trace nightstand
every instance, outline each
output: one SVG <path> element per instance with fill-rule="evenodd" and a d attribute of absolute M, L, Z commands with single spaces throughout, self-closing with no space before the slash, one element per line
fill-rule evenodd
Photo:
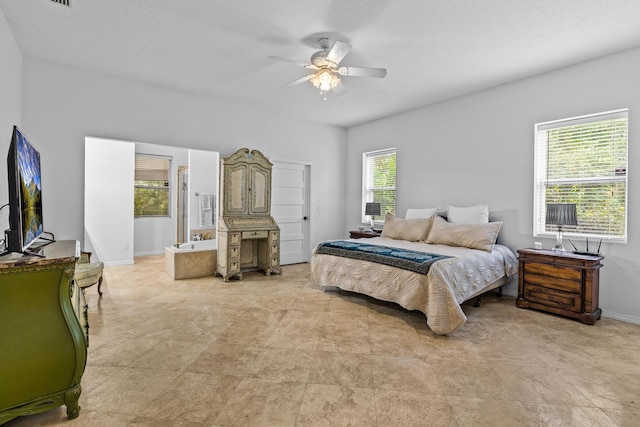
<path fill-rule="evenodd" d="M 518 251 L 519 257 L 519 279 L 517 307 L 524 308 L 531 308 L 572 318 L 587 324 L 594 324 L 601 316 L 601 310 L 599 306 L 599 271 L 602 266 L 601 261 L 603 257 L 599 255 L 580 255 L 569 252 L 556 252 L 549 250 L 523 249 Z"/>
<path fill-rule="evenodd" d="M 354 239 L 367 238 L 378 237 L 381 235 L 381 231 L 376 230 L 368 231 L 361 231 L 357 230 L 355 231 L 350 231 L 350 238 Z"/>

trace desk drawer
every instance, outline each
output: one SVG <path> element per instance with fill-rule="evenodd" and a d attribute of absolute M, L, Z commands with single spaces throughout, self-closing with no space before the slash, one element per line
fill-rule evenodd
<path fill-rule="evenodd" d="M 242 239 L 260 239 L 267 238 L 268 234 L 268 230 L 265 230 L 261 231 L 246 231 L 242 232 Z"/>

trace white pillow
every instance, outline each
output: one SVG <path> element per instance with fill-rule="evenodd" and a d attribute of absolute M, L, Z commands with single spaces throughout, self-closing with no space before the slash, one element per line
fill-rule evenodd
<path fill-rule="evenodd" d="M 404 219 L 427 218 L 428 218 L 437 214 L 438 208 L 424 208 L 420 209 L 408 208 Z"/>
<path fill-rule="evenodd" d="M 465 207 L 448 206 L 447 211 L 447 218 L 449 222 L 462 224 L 485 223 L 489 223 L 489 211 L 487 205 L 475 205 L 477 206 Z"/>

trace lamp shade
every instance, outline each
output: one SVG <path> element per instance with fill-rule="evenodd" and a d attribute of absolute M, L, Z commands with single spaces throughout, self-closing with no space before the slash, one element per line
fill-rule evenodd
<path fill-rule="evenodd" d="M 365 207 L 365 215 L 369 215 L 376 216 L 381 214 L 381 207 L 380 203 L 368 202 Z"/>
<path fill-rule="evenodd" d="M 546 224 L 563 226 L 561 225 L 577 225 L 577 221 L 576 204 L 546 204 Z"/>

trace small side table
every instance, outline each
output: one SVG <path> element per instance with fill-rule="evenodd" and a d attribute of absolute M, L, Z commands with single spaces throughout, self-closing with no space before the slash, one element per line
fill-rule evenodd
<path fill-rule="evenodd" d="M 350 238 L 354 239 L 367 238 L 379 237 L 381 235 L 381 231 L 376 230 L 366 231 L 362 231 L 356 230 L 354 231 L 350 231 Z"/>
<path fill-rule="evenodd" d="M 518 297 L 516 301 L 517 307 L 524 308 L 531 308 L 572 318 L 587 324 L 594 324 L 601 316 L 601 310 L 599 306 L 599 271 L 602 266 L 601 261 L 603 257 L 599 255 L 581 255 L 568 252 L 555 252 L 550 250 L 522 249 L 519 252 L 519 276 Z"/>

